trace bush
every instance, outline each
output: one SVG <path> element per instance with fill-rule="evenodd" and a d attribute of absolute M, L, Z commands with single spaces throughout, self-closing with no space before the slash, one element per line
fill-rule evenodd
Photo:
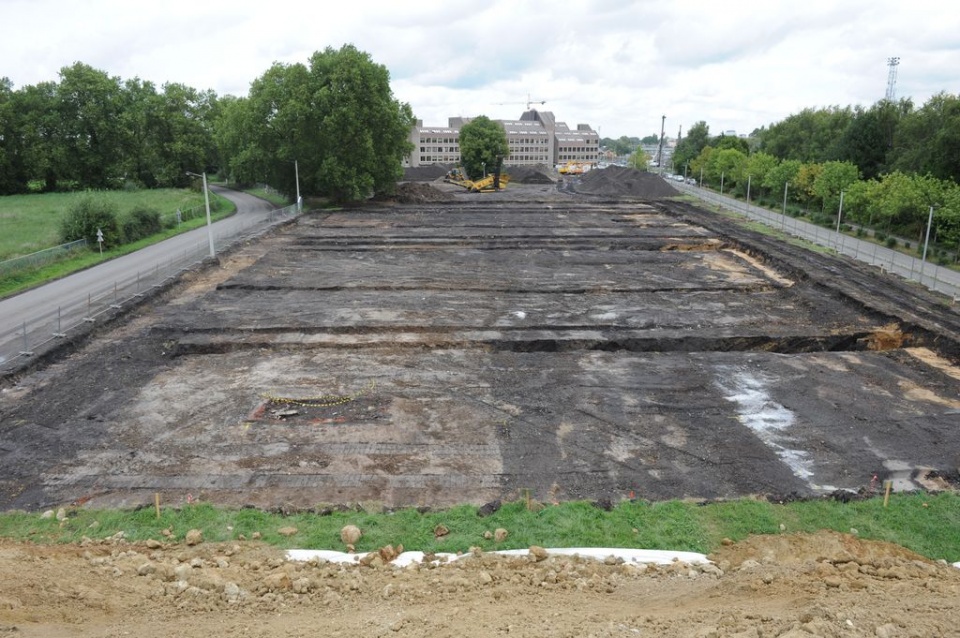
<path fill-rule="evenodd" d="M 907 250 L 911 249 L 911 247 L 912 245 L 910 241 L 905 241 L 904 244 L 904 248 L 908 249 Z"/>
<path fill-rule="evenodd" d="M 61 221 L 60 228 L 60 239 L 64 243 L 81 239 L 86 239 L 90 248 L 97 251 L 97 230 L 102 231 L 104 242 L 104 248 L 114 247 L 120 244 L 121 235 L 118 223 L 115 205 L 96 193 L 85 193 L 71 206 L 66 215 Z"/>
<path fill-rule="evenodd" d="M 883 231 L 877 230 L 875 233 L 875 237 L 877 241 L 882 242 L 886 240 L 887 238 L 887 234 Z"/>
<path fill-rule="evenodd" d="M 887 247 L 890 248 L 894 248 L 896 247 L 898 243 L 896 238 L 891 236 L 892 237 L 887 237 L 885 242 Z"/>
<path fill-rule="evenodd" d="M 866 233 L 865 229 L 861 226 L 858 226 L 856 230 L 856 236 L 859 237 L 864 237 Z"/>
<path fill-rule="evenodd" d="M 159 211 L 152 209 L 142 207 L 134 209 L 122 223 L 122 234 L 125 242 L 131 243 L 160 232 L 162 228 Z"/>

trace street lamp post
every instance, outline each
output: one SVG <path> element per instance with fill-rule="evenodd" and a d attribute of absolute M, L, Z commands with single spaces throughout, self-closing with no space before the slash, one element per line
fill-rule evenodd
<path fill-rule="evenodd" d="M 840 245 L 841 235 L 840 237 L 841 225 L 842 211 L 843 207 L 844 191 L 841 191 L 839 203 L 837 224 L 836 228 L 837 244 Z"/>
<path fill-rule="evenodd" d="M 926 259 L 928 246 L 934 211 L 932 204 L 929 208 L 928 224 L 927 225 L 923 250 L 921 263 L 920 278 L 922 284 L 922 278 Z"/>
<path fill-rule="evenodd" d="M 302 204 L 300 192 L 299 178 L 298 165 L 298 161 L 294 159 L 295 169 L 296 191 L 297 201 L 296 199 L 297 207 L 297 213 L 300 214 L 302 213 Z"/>
<path fill-rule="evenodd" d="M 781 230 L 784 231 L 785 227 L 785 223 L 787 212 L 786 208 L 787 206 L 787 199 L 789 182 L 785 182 L 784 191 L 783 201 L 782 220 L 782 225 Z"/>
<path fill-rule="evenodd" d="M 210 209 L 209 192 L 207 182 L 206 173 L 198 174 L 187 171 L 186 174 L 195 177 L 201 177 L 202 179 L 205 201 L 207 232 L 208 230 L 209 253 L 210 258 L 214 258 L 216 257 L 214 240 L 212 228 L 211 213 Z"/>

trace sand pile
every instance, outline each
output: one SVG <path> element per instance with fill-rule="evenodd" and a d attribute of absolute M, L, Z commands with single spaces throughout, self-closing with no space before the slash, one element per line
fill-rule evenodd
<path fill-rule="evenodd" d="M 628 167 L 610 166 L 602 169 L 594 169 L 584 174 L 573 186 L 573 190 L 581 194 L 596 195 L 638 197 L 648 199 L 657 199 L 678 196 L 679 192 L 671 185 L 658 175 Z"/>

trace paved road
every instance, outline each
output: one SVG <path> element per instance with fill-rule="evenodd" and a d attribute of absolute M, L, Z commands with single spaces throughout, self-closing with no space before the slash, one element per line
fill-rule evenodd
<path fill-rule="evenodd" d="M 4 300 L 0 301 L 0 362 L 23 341 L 24 326 L 29 334 L 38 324 L 43 324 L 50 334 L 81 320 L 91 299 L 109 299 L 113 291 L 135 290 L 141 280 L 149 288 L 148 280 L 154 273 L 170 270 L 171 265 L 192 263 L 209 255 L 208 228 L 204 226 L 127 255 L 107 261 L 99 265 Z M 212 186 L 212 190 L 235 203 L 237 208 L 236 214 L 211 225 L 217 250 L 248 229 L 262 224 L 269 219 L 274 208 L 269 202 L 245 193 Z"/>

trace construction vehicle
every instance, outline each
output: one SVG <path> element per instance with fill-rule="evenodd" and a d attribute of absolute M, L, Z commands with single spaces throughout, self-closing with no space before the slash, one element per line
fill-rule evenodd
<path fill-rule="evenodd" d="M 460 184 L 462 182 L 469 181 L 461 167 L 455 167 L 447 172 L 444 178 L 444 182 Z"/>
<path fill-rule="evenodd" d="M 509 182 L 509 175 L 505 174 L 501 174 L 502 158 L 498 158 L 496 166 L 496 170 L 492 173 L 478 180 L 472 180 L 468 179 L 464 170 L 460 167 L 456 167 L 447 172 L 444 178 L 445 182 L 455 184 L 464 188 L 471 192 L 492 192 L 500 190 Z"/>
<path fill-rule="evenodd" d="M 557 169 L 561 175 L 581 175 L 589 169 L 590 165 L 588 162 L 572 161 L 568 161 Z"/>

